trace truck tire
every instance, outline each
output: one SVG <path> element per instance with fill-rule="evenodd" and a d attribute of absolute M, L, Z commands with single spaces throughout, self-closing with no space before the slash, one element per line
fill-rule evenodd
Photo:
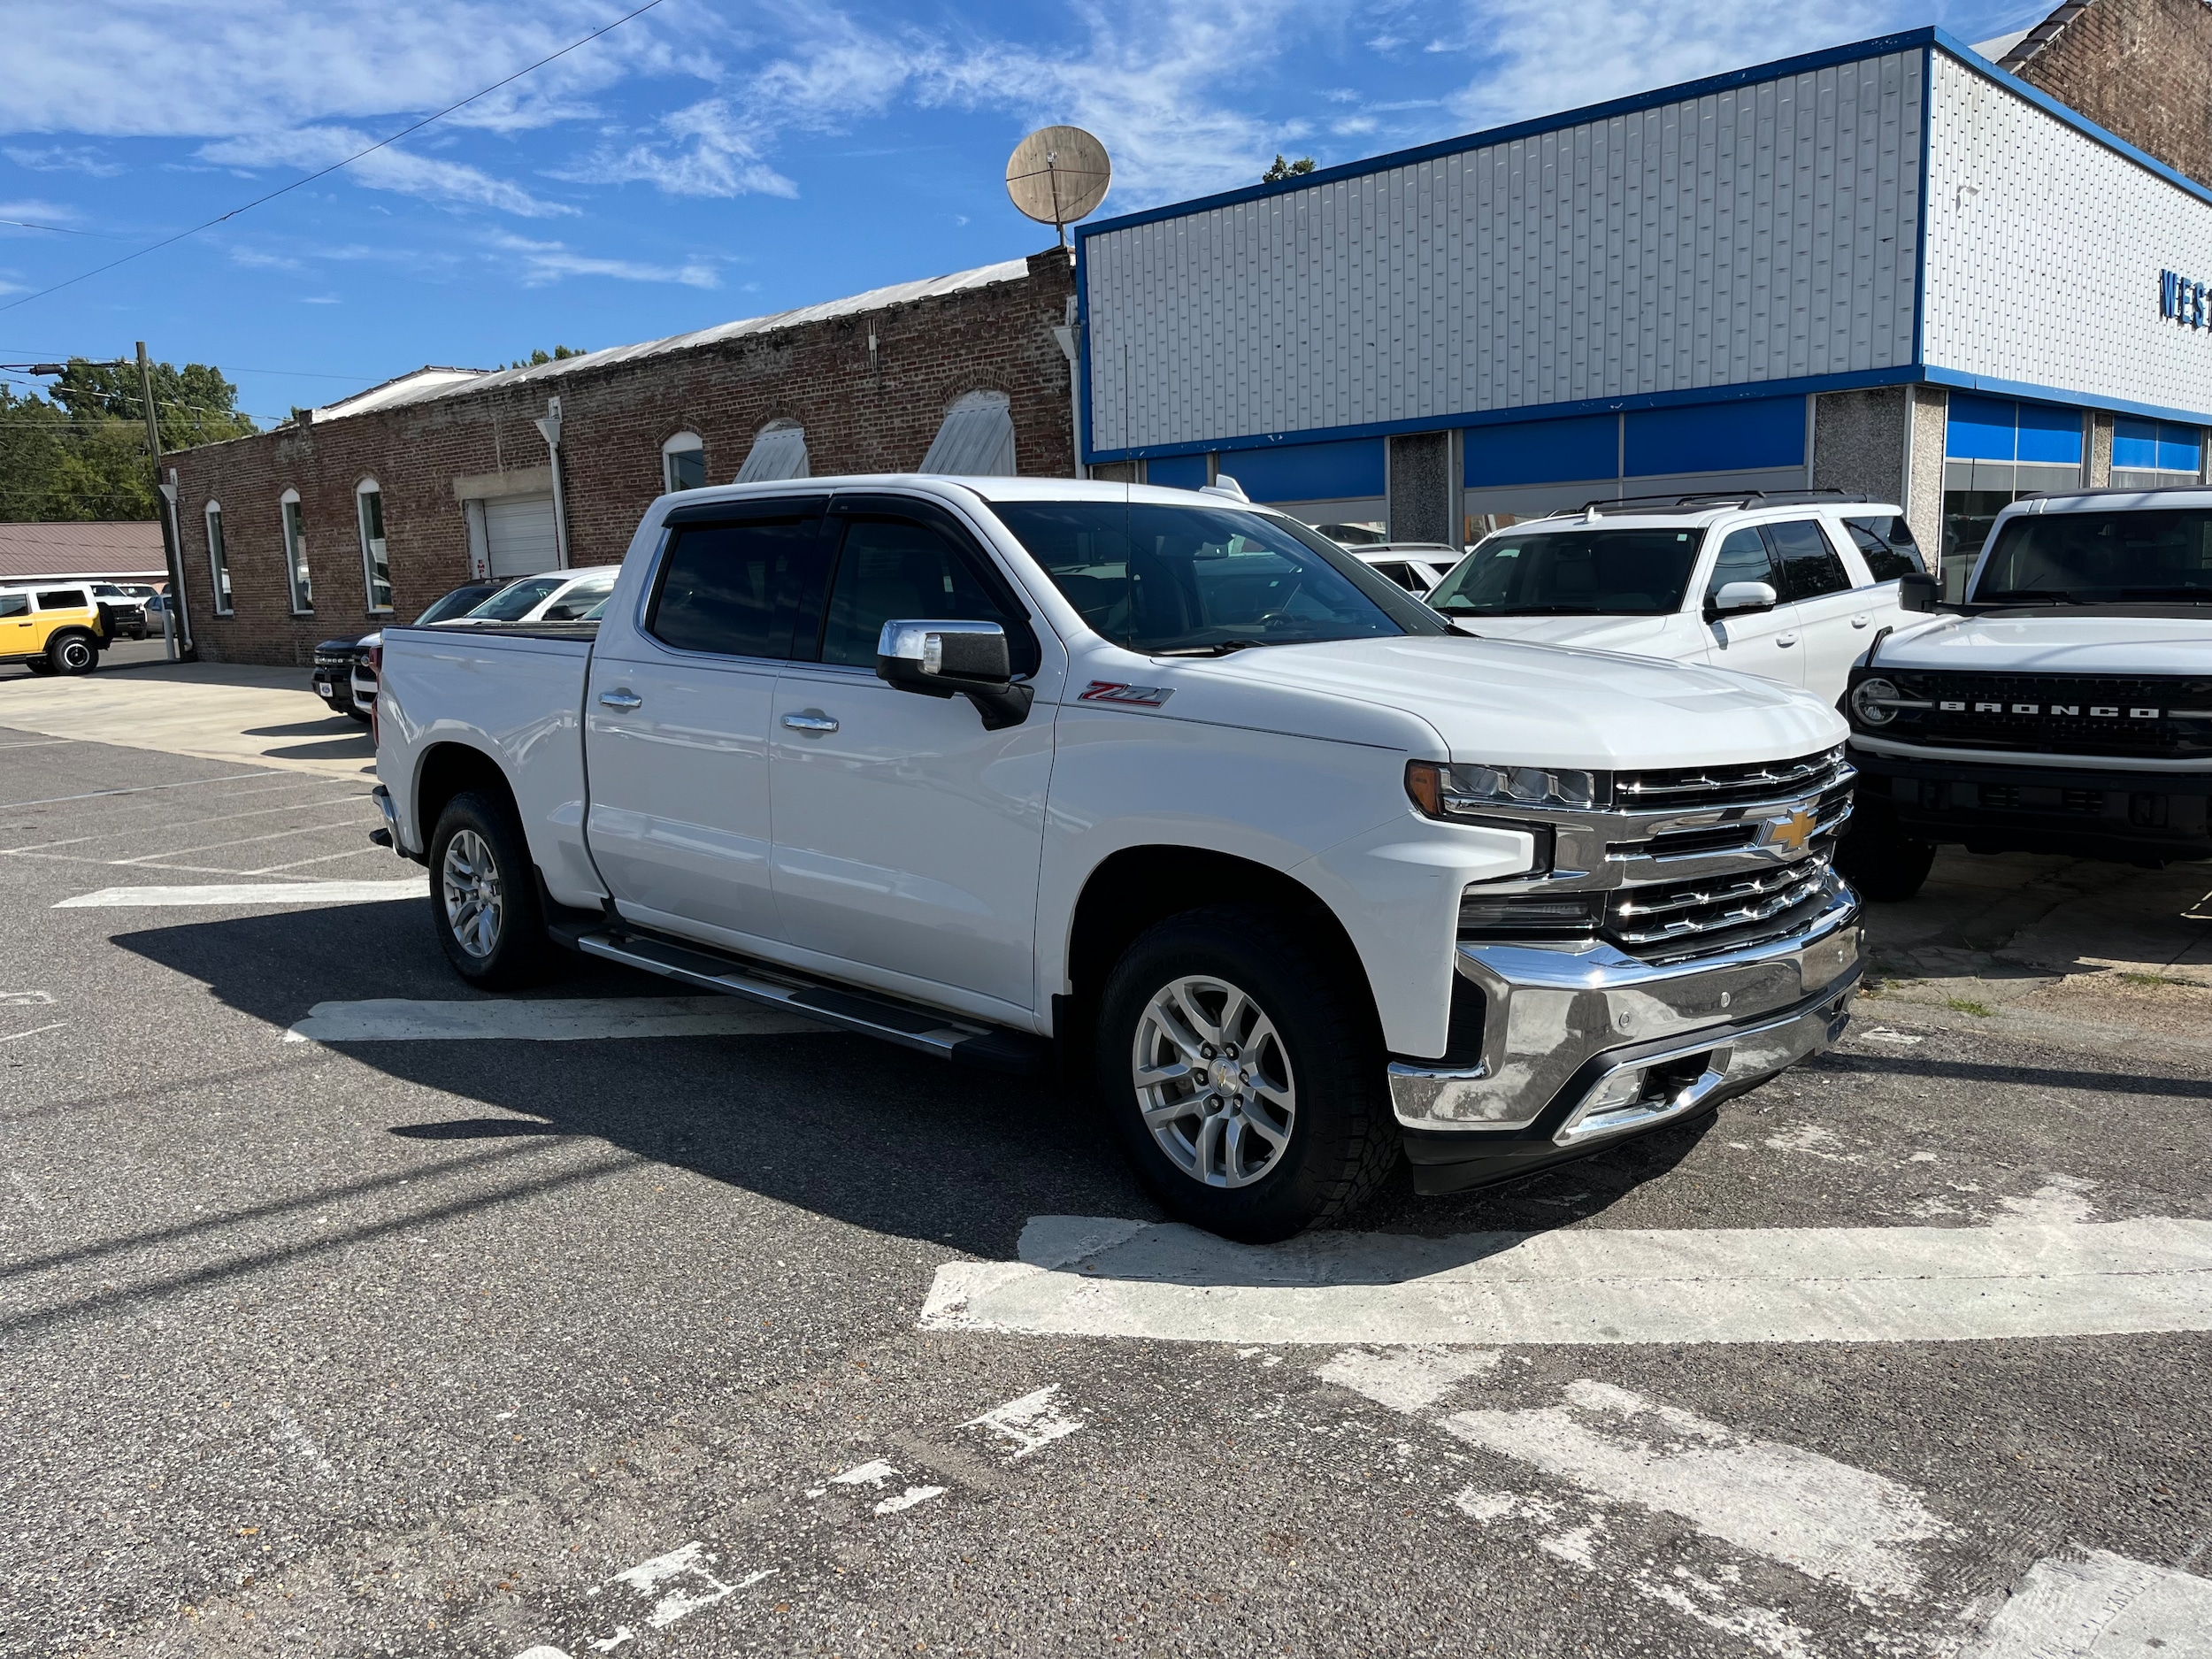
<path fill-rule="evenodd" d="M 1835 865 L 1863 898 L 1878 902 L 1902 902 L 1916 896 L 1929 874 L 1936 851 L 1935 844 L 1906 835 L 1887 803 L 1860 801 L 1836 854 Z"/>
<path fill-rule="evenodd" d="M 428 860 L 434 928 L 449 961 L 466 981 L 486 989 L 506 989 L 529 985 L 549 976 L 556 953 L 546 934 L 534 873 L 522 827 L 508 803 L 481 791 L 456 795 L 442 811 L 431 840 Z"/>
<path fill-rule="evenodd" d="M 78 676 L 91 672 L 97 664 L 99 654 L 96 643 L 90 635 L 79 632 L 57 634 L 50 642 L 46 657 L 50 672 L 60 675 Z"/>
<path fill-rule="evenodd" d="M 1143 933 L 1114 967 L 1102 997 L 1096 1041 L 1097 1074 L 1104 1104 L 1133 1165 L 1164 1206 L 1180 1219 L 1243 1242 L 1271 1242 L 1347 1213 L 1367 1199 L 1395 1166 L 1403 1148 L 1387 1094 L 1385 1057 L 1355 988 L 1323 954 L 1267 913 L 1224 905 L 1171 917 Z"/>

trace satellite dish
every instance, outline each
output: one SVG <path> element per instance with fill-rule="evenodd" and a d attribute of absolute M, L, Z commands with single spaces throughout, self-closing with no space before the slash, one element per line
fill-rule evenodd
<path fill-rule="evenodd" d="M 1053 126 L 1034 131 L 1018 144 L 1009 160 L 1006 179 L 1008 192 L 1014 205 L 1028 218 L 1056 227 L 1063 247 L 1066 244 L 1064 227 L 1094 211 L 1108 192 L 1111 176 L 1110 163 L 1102 142 L 1086 130 L 1072 126 Z"/>

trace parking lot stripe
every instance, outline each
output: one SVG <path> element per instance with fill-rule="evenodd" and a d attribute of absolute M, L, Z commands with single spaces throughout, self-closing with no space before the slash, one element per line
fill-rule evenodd
<path fill-rule="evenodd" d="M 387 999 L 318 1003 L 284 1034 L 286 1041 L 350 1042 L 490 1040 L 563 1041 L 621 1039 L 830 1033 L 832 1026 L 723 995 L 590 999 L 432 1001 Z"/>
<path fill-rule="evenodd" d="M 2162 1659 L 2204 1659 L 2212 1655 L 2212 1581 L 2101 1551 L 2090 1551 L 2079 1558 L 2048 1558 L 2037 1563 L 1992 1620 L 1984 1643 L 1973 1650 L 1973 1659 L 2117 1659 L 2155 1650 Z"/>
<path fill-rule="evenodd" d="M 344 904 L 424 898 L 428 891 L 426 879 L 420 876 L 393 880 L 227 883 L 188 886 L 109 887 L 60 901 L 51 908 L 107 908 L 146 906 L 217 906 Z"/>
<path fill-rule="evenodd" d="M 199 780 L 191 780 L 159 785 L 126 787 L 65 795 L 0 803 L 0 811 L 25 808 L 204 786 L 242 780 L 282 775 L 271 769 L 264 769 Z"/>
<path fill-rule="evenodd" d="M 1075 1217 L 1033 1217 L 1013 1263 L 951 1263 L 939 1268 L 918 1320 L 927 1329 L 1241 1343 L 1568 1344 L 1916 1341 L 2212 1330 L 2212 1221 L 2152 1217 L 2098 1224 L 2066 1219 L 2043 1205 L 1987 1226 L 1670 1230 L 1583 1228 L 1433 1239 L 1390 1234 L 1317 1233 L 1270 1248 L 1237 1245 L 1187 1226 Z"/>

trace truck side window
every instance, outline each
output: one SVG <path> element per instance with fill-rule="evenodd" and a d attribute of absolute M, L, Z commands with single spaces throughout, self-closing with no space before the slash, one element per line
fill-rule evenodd
<path fill-rule="evenodd" d="M 736 657 L 780 658 L 788 655 L 788 618 L 779 610 L 791 575 L 812 552 L 820 519 L 795 516 L 738 523 L 687 526 L 678 532 L 664 560 L 646 630 L 675 649 Z"/>
<path fill-rule="evenodd" d="M 41 590 L 36 595 L 39 610 L 45 611 L 81 610 L 88 608 L 89 602 L 83 590 Z"/>
<path fill-rule="evenodd" d="M 1041 656 L 1025 615 L 1010 608 L 948 537 L 927 525 L 885 516 L 849 519 L 829 592 L 822 634 L 820 658 L 823 663 L 873 668 L 882 624 L 892 619 L 996 620 L 1005 628 L 1016 676 L 1035 672 Z"/>
<path fill-rule="evenodd" d="M 1731 533 L 1721 545 L 1707 590 L 1709 601 L 1731 582 L 1763 582 L 1773 587 L 1779 595 L 1783 586 L 1766 541 L 1756 527 L 1745 527 Z"/>
<path fill-rule="evenodd" d="M 1900 517 L 1886 518 L 1852 518 L 1844 522 L 1864 558 L 1875 582 L 1879 583 L 1910 573 L 1926 573 L 1906 520 Z"/>
<path fill-rule="evenodd" d="M 1850 590 L 1852 584 L 1847 569 L 1816 520 L 1794 520 L 1769 524 L 1763 528 L 1773 547 L 1783 579 L 1778 588 L 1783 603 Z"/>
<path fill-rule="evenodd" d="M 16 593 L 12 594 L 0 594 L 0 618 L 28 615 L 30 609 L 29 596 L 25 594 Z"/>

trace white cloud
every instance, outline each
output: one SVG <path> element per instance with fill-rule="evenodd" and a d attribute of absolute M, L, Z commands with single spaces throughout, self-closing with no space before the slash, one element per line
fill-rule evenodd
<path fill-rule="evenodd" d="M 227 251 L 230 263 L 242 268 L 298 272 L 304 268 L 301 260 L 291 257 L 273 254 L 242 246 L 234 246 Z"/>
<path fill-rule="evenodd" d="M 127 170 L 122 165 L 109 160 L 94 146 L 56 146 L 41 149 L 11 146 L 4 150 L 8 158 L 27 170 L 43 172 L 79 172 L 98 179 L 117 176 Z"/>
<path fill-rule="evenodd" d="M 594 276 L 635 282 L 673 283 L 703 288 L 719 288 L 721 277 L 711 263 L 696 258 L 672 266 L 578 254 L 559 242 L 539 242 L 503 234 L 493 239 L 495 246 L 520 256 L 525 286 L 542 286 L 575 276 Z"/>
<path fill-rule="evenodd" d="M 73 207 L 37 199 L 20 199 L 9 202 L 0 202 L 0 218 L 66 224 L 82 218 L 81 212 Z"/>
<path fill-rule="evenodd" d="M 535 196 L 523 188 L 469 165 L 427 157 L 396 146 L 376 150 L 352 164 L 345 172 L 356 184 L 448 203 L 489 207 L 524 217 L 541 218 L 576 213 L 575 207 Z M 203 146 L 196 154 L 204 160 L 251 170 L 276 166 L 310 171 L 334 164 L 376 142 L 371 134 L 339 127 L 312 127 L 233 138 Z"/>
<path fill-rule="evenodd" d="M 1439 46 L 1468 52 L 1481 63 L 1480 72 L 1448 104 L 1452 112 L 1471 125 L 1485 126 L 1572 108 L 1878 34 L 1891 20 L 1889 7 L 1863 0 L 1777 0 L 1774 4 L 1686 5 L 1673 0 L 1471 0 L 1464 10 L 1464 31 Z"/>

